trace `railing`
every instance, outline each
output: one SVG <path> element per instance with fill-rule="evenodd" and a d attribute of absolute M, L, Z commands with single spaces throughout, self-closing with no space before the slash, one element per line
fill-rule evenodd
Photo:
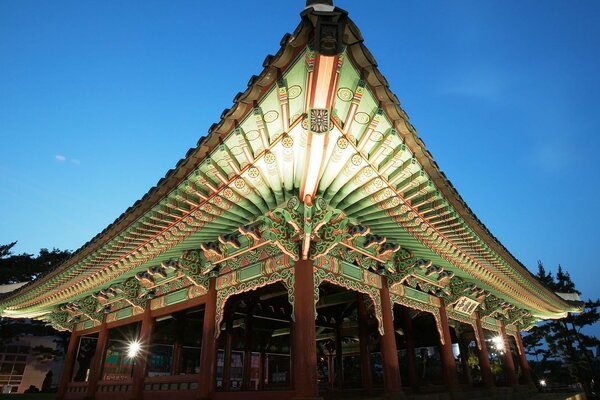
<path fill-rule="evenodd" d="M 174 391 L 197 390 L 198 388 L 199 374 L 194 374 L 192 375 L 159 376 L 153 377 L 146 377 L 144 381 L 144 390 L 149 391 Z"/>
<path fill-rule="evenodd" d="M 86 393 L 87 391 L 88 382 L 83 381 L 85 382 L 70 382 L 67 386 L 66 392 L 69 393 Z"/>
<path fill-rule="evenodd" d="M 120 381 L 100 381 L 98 384 L 97 392 L 102 393 L 112 392 L 123 393 L 130 391 L 132 386 L 132 380 L 122 380 Z"/>

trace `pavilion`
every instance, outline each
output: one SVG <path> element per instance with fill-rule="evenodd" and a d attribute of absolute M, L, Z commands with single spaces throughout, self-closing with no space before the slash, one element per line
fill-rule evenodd
<path fill-rule="evenodd" d="M 143 197 L 57 269 L 0 299 L 2 316 L 38 318 L 72 333 L 58 399 L 160 399 L 176 396 L 181 399 L 292 399 L 333 398 L 355 394 L 396 398 L 438 389 L 457 399 L 474 386 L 488 393 L 525 393 L 533 382 L 519 333 L 542 319 L 561 318 L 576 309 L 541 285 L 476 218 L 427 151 L 346 12 L 327 1 L 308 0 L 295 33 L 283 36 L 278 54 L 266 57 L 261 74 L 250 79 L 247 87 L 195 147 Z"/>

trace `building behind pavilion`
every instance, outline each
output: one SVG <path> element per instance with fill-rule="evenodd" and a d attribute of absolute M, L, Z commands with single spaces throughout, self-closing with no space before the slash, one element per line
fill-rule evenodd
<path fill-rule="evenodd" d="M 183 399 L 323 398 L 360 394 L 396 396 L 439 389 L 459 398 L 476 386 L 488 393 L 515 393 L 516 399 L 532 388 L 532 379 L 519 333 L 542 319 L 560 318 L 577 309 L 543 287 L 478 220 L 440 170 L 418 136 L 347 13 L 326 1 L 308 1 L 295 32 L 284 36 L 278 54 L 266 57 L 261 74 L 253 78 L 202 140 L 153 189 L 58 268 L 0 300 L 2 316 L 39 318 L 72 333 L 58 399 L 160 399 L 175 395 Z"/>

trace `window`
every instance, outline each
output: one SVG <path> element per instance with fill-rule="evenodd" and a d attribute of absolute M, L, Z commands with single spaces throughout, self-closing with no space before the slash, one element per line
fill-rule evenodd
<path fill-rule="evenodd" d="M 111 329 L 108 334 L 109 335 L 104 362 L 102 377 L 103 380 L 127 380 L 131 378 L 136 357 L 128 353 L 131 344 L 138 340 L 139 336 L 139 322 Z"/>
<path fill-rule="evenodd" d="M 183 375 L 200 373 L 200 358 L 204 312 L 204 306 L 180 312 L 159 317 L 156 319 L 149 347 L 147 376 Z"/>
<path fill-rule="evenodd" d="M 79 344 L 75 363 L 74 367 L 72 380 L 75 382 L 85 382 L 89 380 L 89 375 L 93 361 L 95 356 L 98 337 L 98 334 L 82 336 L 79 340 Z"/>
<path fill-rule="evenodd" d="M 24 363 L 15 363 L 13 367 L 13 374 L 16 375 L 21 375 L 25 372 L 24 371 L 26 364 Z"/>

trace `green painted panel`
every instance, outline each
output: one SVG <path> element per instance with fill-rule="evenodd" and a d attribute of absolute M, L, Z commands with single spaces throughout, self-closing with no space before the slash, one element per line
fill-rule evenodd
<path fill-rule="evenodd" d="M 288 91 L 290 116 L 292 121 L 304 112 L 304 105 L 306 90 L 306 85 L 307 73 L 305 61 L 305 51 L 302 51 L 292 67 L 284 75 L 285 80 Z"/>
<path fill-rule="evenodd" d="M 249 266 L 239 271 L 239 278 L 241 282 L 244 282 L 260 276 L 262 272 L 261 264 L 255 264 L 250 266 Z"/>
<path fill-rule="evenodd" d="M 349 135 L 357 140 L 359 140 L 368 126 L 373 116 L 378 108 L 378 103 L 367 87 L 365 87 L 364 93 L 359 105 L 357 112 L 354 117 L 354 121 L 350 129 Z"/>
<path fill-rule="evenodd" d="M 426 303 L 429 303 L 429 295 L 409 287 L 405 287 L 405 293 L 406 297 L 408 297 L 412 299 Z"/>
<path fill-rule="evenodd" d="M 361 268 L 354 265 L 346 262 L 342 262 L 341 267 L 341 273 L 345 276 L 356 280 L 361 281 L 362 276 L 362 272 Z"/>
<path fill-rule="evenodd" d="M 359 76 L 348 57 L 346 53 L 344 53 L 344 61 L 342 65 L 341 72 L 339 79 L 338 87 L 335 94 L 335 100 L 333 113 L 339 117 L 342 122 L 345 122 L 350 105 L 359 80 Z"/>
<path fill-rule="evenodd" d="M 117 311 L 116 315 L 116 319 L 118 320 L 130 317 L 133 313 L 133 311 L 132 307 L 127 307 Z"/>
<path fill-rule="evenodd" d="M 167 305 L 171 305 L 177 303 L 178 303 L 187 299 L 188 291 L 187 289 L 182 289 L 169 294 L 165 295 L 165 304 Z"/>
<path fill-rule="evenodd" d="M 281 123 L 280 112 L 281 112 L 278 97 L 278 93 L 275 87 L 269 91 L 269 92 L 260 103 L 260 107 L 264 118 L 264 122 L 271 140 L 282 133 L 283 127 Z"/>
<path fill-rule="evenodd" d="M 89 320 L 88 320 L 86 321 L 85 321 L 83 325 L 83 329 L 88 329 L 93 327 L 94 326 L 93 321 Z"/>

